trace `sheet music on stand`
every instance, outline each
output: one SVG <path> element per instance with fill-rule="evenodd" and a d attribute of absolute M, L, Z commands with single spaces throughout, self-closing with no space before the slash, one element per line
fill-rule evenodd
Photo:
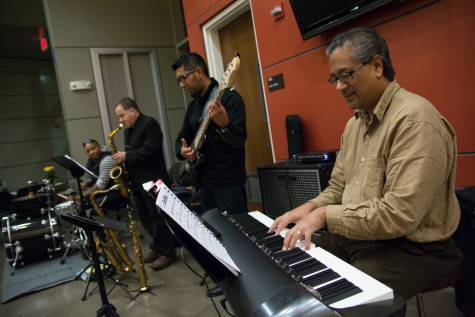
<path fill-rule="evenodd" d="M 98 177 L 98 175 L 96 175 L 91 171 L 72 158 L 68 155 L 66 154 L 63 156 L 70 160 L 74 162 L 78 166 L 84 170 L 86 172 L 97 179 Z"/>
<path fill-rule="evenodd" d="M 97 179 L 99 177 L 98 176 L 75 160 L 65 153 L 64 155 L 62 155 L 56 156 L 52 158 L 53 161 L 59 164 L 68 170 L 72 173 L 74 177 L 81 177 L 84 173 L 85 172 L 89 174 Z"/>
<path fill-rule="evenodd" d="M 155 186 L 157 195 L 156 204 L 174 220 L 178 224 L 193 238 L 236 276 L 240 275 L 240 270 L 229 255 L 226 249 L 218 239 L 193 212 L 188 209 L 183 203 L 165 184 L 159 180 L 155 183 L 153 181 L 143 184 L 143 188 L 148 192 Z"/>

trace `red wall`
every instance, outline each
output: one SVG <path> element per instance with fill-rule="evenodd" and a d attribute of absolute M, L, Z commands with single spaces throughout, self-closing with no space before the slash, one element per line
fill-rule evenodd
<path fill-rule="evenodd" d="M 475 49 L 474 35 L 475 23 L 473 16 L 475 0 L 444 0 L 440 1 L 418 0 L 406 1 L 387 5 L 307 40 L 303 41 L 298 29 L 289 1 L 251 0 L 252 11 L 264 84 L 267 78 L 282 73 L 286 88 L 271 92 L 265 86 L 265 92 L 275 159 L 279 160 L 288 158 L 285 117 L 290 114 L 297 114 L 301 117 L 305 152 L 328 148 L 338 148 L 340 136 L 347 121 L 353 113 L 333 87 L 327 83 L 329 71 L 325 48 L 337 33 L 352 27 L 361 26 L 373 26 L 387 39 L 397 79 L 401 86 L 428 99 L 449 120 L 456 130 L 458 141 L 458 153 L 457 186 L 475 185 L 475 132 L 473 128 L 475 110 L 470 101 L 471 76 L 475 73 L 475 61 L 472 56 Z M 191 49 L 205 55 L 201 26 L 221 10 L 230 4 L 233 0 L 183 0 L 183 4 Z M 278 3 L 284 4 L 284 18 L 275 21 L 269 11 Z"/>

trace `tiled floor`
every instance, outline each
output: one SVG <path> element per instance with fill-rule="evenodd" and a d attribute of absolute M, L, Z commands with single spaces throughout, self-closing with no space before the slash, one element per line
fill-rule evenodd
<path fill-rule="evenodd" d="M 213 316 L 228 316 L 219 302 L 220 298 L 215 299 L 214 304 L 205 294 L 206 287 L 200 285 L 201 278 L 193 273 L 187 266 L 184 261 L 194 270 L 203 275 L 203 271 L 186 250 L 182 253 L 184 259 L 161 271 L 152 271 L 147 264 L 146 269 L 149 285 L 156 286 L 152 293 L 143 293 L 134 300 L 130 299 L 126 291 L 119 287 L 115 287 L 107 297 L 109 301 L 115 308 L 118 315 L 124 317 L 131 316 L 135 317 L 150 316 L 158 317 Z M 29 316 L 40 317 L 63 316 L 74 317 L 95 316 L 102 305 L 100 294 L 97 290 L 85 300 L 81 300 L 87 283 L 77 280 L 18 298 L 4 304 L 0 305 L 0 316 L 4 317 Z M 453 288 L 448 288 L 441 291 L 425 294 L 424 301 L 426 316 L 464 316 L 455 306 Z M 120 278 L 122 282 L 127 284 L 129 290 L 139 289 L 138 273 L 134 273 L 131 277 Z M 407 317 L 418 316 L 414 298 L 407 302 Z M 123 241 L 128 245 L 129 255 L 135 259 L 133 252 L 133 245 L 130 237 L 123 237 Z M 0 253 L 0 272 L 3 272 L 3 266 L 5 254 L 2 242 Z M 143 252 L 147 253 L 149 238 L 145 237 L 141 244 Z M 106 290 L 109 291 L 114 285 L 114 281 L 106 278 Z M 97 284 L 92 281 L 88 291 L 92 290 Z M 139 231 L 143 232 L 138 221 L 137 226 Z M 211 287 L 215 286 L 208 278 L 207 280 Z M 180 253 L 181 248 L 176 250 Z"/>

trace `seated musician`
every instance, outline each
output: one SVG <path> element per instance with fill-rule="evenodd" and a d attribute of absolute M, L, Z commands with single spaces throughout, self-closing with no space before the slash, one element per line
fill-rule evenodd
<path fill-rule="evenodd" d="M 327 48 L 331 75 L 329 81 L 343 96 L 351 109 L 355 109 L 354 115 L 348 122 L 341 138 L 341 149 L 336 161 L 328 187 L 317 197 L 277 218 L 269 230 L 278 233 L 290 223 L 296 224 L 286 235 L 283 250 L 292 249 L 298 240 L 304 240 L 309 249 L 312 233 L 325 226 L 328 230 L 314 240 L 316 244 L 385 284 L 407 299 L 428 288 L 437 280 L 453 271 L 461 263 L 462 255 L 452 237 L 459 222 L 460 212 L 455 193 L 455 171 L 457 157 L 455 132 L 449 123 L 428 100 L 402 89 L 394 78 L 395 72 L 392 66 L 386 41 L 372 28 L 357 28 L 338 35 Z"/>
<path fill-rule="evenodd" d="M 97 180 L 90 178 L 85 179 L 81 184 L 84 198 L 89 198 L 90 194 L 98 190 L 105 190 L 114 185 L 114 180 L 110 178 L 110 172 L 115 166 L 114 160 L 113 160 L 111 155 L 106 146 L 101 147 L 98 141 L 92 139 L 88 139 L 83 142 L 83 146 L 89 158 L 86 164 L 86 168 L 98 176 Z M 110 209 L 117 209 L 126 199 L 121 194 L 119 190 L 113 190 L 106 193 L 98 194 L 95 197 L 96 202 L 103 210 Z M 87 176 L 91 176 L 88 173 Z"/>

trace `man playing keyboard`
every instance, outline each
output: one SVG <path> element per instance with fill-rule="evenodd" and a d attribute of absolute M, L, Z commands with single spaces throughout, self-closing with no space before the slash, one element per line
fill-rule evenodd
<path fill-rule="evenodd" d="M 341 139 L 341 148 L 334 167 L 329 185 L 319 196 L 303 205 L 277 218 L 269 229 L 277 234 L 290 223 L 296 224 L 285 236 L 283 249 L 288 250 L 294 247 L 297 241 L 305 239 L 306 249 L 310 246 L 312 234 L 326 225 L 327 231 L 317 237 L 314 243 L 385 284 L 407 299 L 428 288 L 436 280 L 452 272 L 462 260 L 462 255 L 451 236 L 458 226 L 460 214 L 459 206 L 455 195 L 456 139 L 454 130 L 446 119 L 442 117 L 430 102 L 401 88 L 395 78 L 395 73 L 390 60 L 388 47 L 381 35 L 371 28 L 357 28 L 338 35 L 327 48 L 331 73 L 329 81 L 343 96 L 351 109 L 355 109 L 354 116 L 348 121 Z"/>

